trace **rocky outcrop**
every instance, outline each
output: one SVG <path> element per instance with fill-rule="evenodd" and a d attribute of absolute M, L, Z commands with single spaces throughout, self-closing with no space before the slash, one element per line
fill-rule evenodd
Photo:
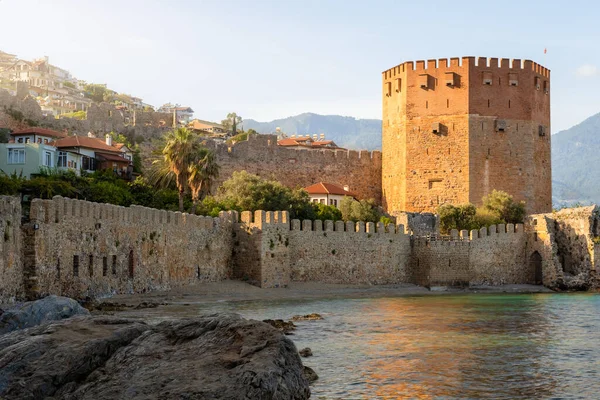
<path fill-rule="evenodd" d="M 0 314 L 0 335 L 19 329 L 32 327 L 46 322 L 59 320 L 78 315 L 89 315 L 89 311 L 82 307 L 74 300 L 69 298 L 57 296 L 49 296 L 37 301 L 27 302 L 19 306 L 6 310 Z"/>
<path fill-rule="evenodd" d="M 195 318 L 163 322 L 153 326 L 137 321 L 106 317 L 77 317 L 10 333 L 0 337 L 0 399 L 36 399 L 50 397 L 54 399 L 234 399 L 308 399 L 310 392 L 304 369 L 294 344 L 282 334 L 265 323 L 244 319 L 235 314 L 215 314 Z"/>

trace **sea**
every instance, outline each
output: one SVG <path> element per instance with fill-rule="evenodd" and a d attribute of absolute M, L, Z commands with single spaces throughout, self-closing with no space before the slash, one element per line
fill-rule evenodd
<path fill-rule="evenodd" d="M 295 322 L 297 328 L 290 337 L 299 349 L 310 347 L 314 356 L 303 359 L 304 364 L 315 370 L 319 378 L 311 387 L 312 399 L 600 399 L 600 294 L 539 294 L 468 294 L 362 299 L 274 300 L 198 303 L 169 307 L 169 316 L 160 316 L 161 308 L 150 310 L 148 316 L 157 319 L 217 312 L 234 312 L 251 319 L 289 319 L 293 316 L 317 313 L 323 316 L 322 320 Z"/>

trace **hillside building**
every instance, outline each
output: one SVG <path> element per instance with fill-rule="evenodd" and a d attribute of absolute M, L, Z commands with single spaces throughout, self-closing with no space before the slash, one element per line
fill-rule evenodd
<path fill-rule="evenodd" d="M 343 187 L 331 183 L 319 182 L 303 189 L 308 192 L 311 202 L 329 205 L 339 208 L 340 204 L 344 197 L 350 197 L 355 198 L 355 195 L 349 191 L 349 187 L 347 185 Z"/>

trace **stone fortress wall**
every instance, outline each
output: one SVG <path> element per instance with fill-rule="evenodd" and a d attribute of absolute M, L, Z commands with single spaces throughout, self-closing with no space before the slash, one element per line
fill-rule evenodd
<path fill-rule="evenodd" d="M 414 229 L 400 225 L 378 223 L 290 220 L 287 212 L 222 212 L 218 219 L 134 206 L 128 208 L 57 197 L 51 200 L 32 200 L 29 221 L 21 224 L 21 206 L 16 198 L 0 196 L 0 299 L 4 301 L 53 294 L 82 298 L 110 295 L 116 293 L 137 293 L 229 279 L 242 279 L 263 287 L 286 287 L 292 282 L 312 282 L 379 285 L 384 284 L 413 283 L 428 287 L 538 283 L 555 288 L 579 287 L 583 288 L 598 287 L 597 269 L 600 263 L 599 228 L 600 212 L 593 207 L 529 216 L 526 225 L 498 225 L 471 231 L 452 231 L 448 238 L 437 235 L 418 236 L 410 233 Z"/>
<path fill-rule="evenodd" d="M 403 63 L 382 73 L 383 113 L 382 127 L 383 171 L 383 203 L 388 212 L 408 211 L 415 212 L 432 212 L 442 203 L 459 204 L 469 202 L 480 204 L 482 197 L 494 189 L 507 191 L 518 200 L 525 200 L 530 213 L 551 212 L 550 123 L 550 71 L 535 62 L 492 58 L 464 57 Z"/>
<path fill-rule="evenodd" d="M 321 181 L 337 184 L 341 186 L 348 185 L 351 192 L 355 193 L 359 199 L 373 199 L 381 205 L 381 152 L 375 151 L 290 149 L 277 145 L 277 135 L 250 135 L 248 139 L 230 146 L 223 143 L 208 141 L 206 145 L 215 151 L 220 170 L 219 178 L 213 186 L 215 188 L 230 177 L 234 171 L 244 170 L 262 177 L 277 180 L 292 188 L 308 186 Z"/>

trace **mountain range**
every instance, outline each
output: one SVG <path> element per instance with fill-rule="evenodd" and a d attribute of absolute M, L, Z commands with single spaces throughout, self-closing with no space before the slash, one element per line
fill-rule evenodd
<path fill-rule="evenodd" d="M 557 133 L 552 136 L 553 200 L 554 207 L 571 206 L 578 203 L 584 204 L 593 203 L 600 204 L 600 113 L 590 117 L 581 123 L 563 131 Z M 324 133 L 327 139 L 333 140 L 339 146 L 351 149 L 381 150 L 381 133 L 382 121 L 375 119 L 358 119 L 335 115 L 320 115 L 312 113 L 305 113 L 299 115 L 269 122 L 260 122 L 250 119 L 243 122 L 244 129 L 253 129 L 260 133 L 274 133 L 278 127 L 286 134 L 319 134 Z"/>
<path fill-rule="evenodd" d="M 352 117 L 348 117 L 335 115 L 322 115 L 311 113 L 304 113 L 299 115 L 282 119 L 278 119 L 270 122 L 260 122 L 250 119 L 243 120 L 243 126 L 244 130 L 253 129 L 260 133 L 274 133 L 278 127 L 285 133 L 289 135 L 294 134 L 300 135 L 309 134 L 325 134 L 326 140 L 332 140 L 339 146 L 351 149 L 360 150 L 358 149 L 377 150 L 381 149 L 381 130 L 382 124 L 381 120 L 375 119 L 356 119 Z"/>

